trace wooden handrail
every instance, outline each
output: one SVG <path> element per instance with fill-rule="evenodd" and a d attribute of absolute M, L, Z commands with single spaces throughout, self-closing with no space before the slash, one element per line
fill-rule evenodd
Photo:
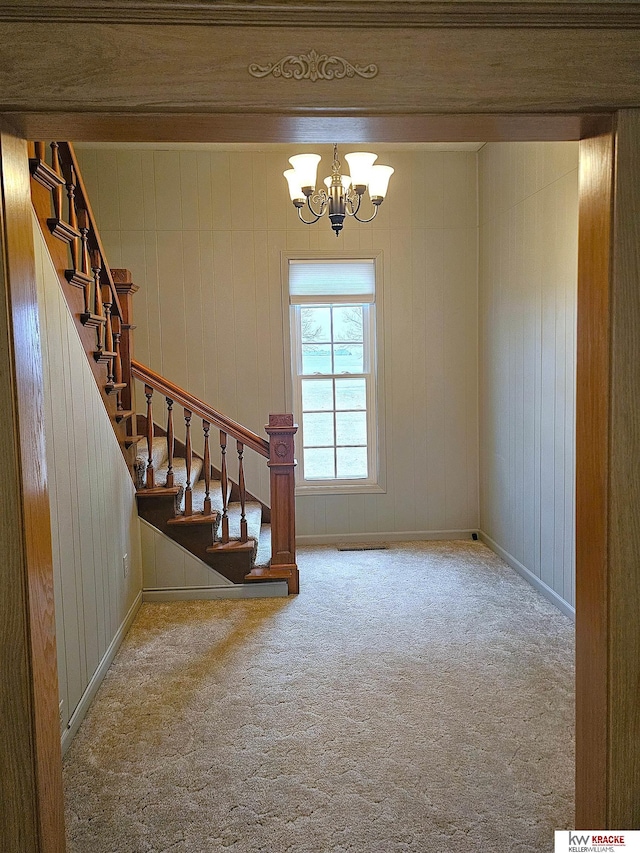
<path fill-rule="evenodd" d="M 264 457 L 269 459 L 269 442 L 250 430 L 227 417 L 199 399 L 137 361 L 132 360 L 131 365 L 132 376 L 189 410 L 194 414 L 220 429 Z"/>

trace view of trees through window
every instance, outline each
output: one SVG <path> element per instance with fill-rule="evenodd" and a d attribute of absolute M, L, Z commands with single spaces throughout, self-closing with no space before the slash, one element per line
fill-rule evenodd
<path fill-rule="evenodd" d="M 321 304 L 296 306 L 299 327 L 300 353 L 300 375 L 304 480 L 349 479 L 365 479 L 369 476 L 367 411 L 369 359 L 366 350 L 366 324 L 370 305 Z"/>

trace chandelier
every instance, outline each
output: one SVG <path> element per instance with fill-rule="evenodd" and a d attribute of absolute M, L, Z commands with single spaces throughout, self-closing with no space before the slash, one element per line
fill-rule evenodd
<path fill-rule="evenodd" d="M 343 227 L 345 216 L 351 216 L 358 221 L 365 223 L 373 220 L 386 195 L 389 180 L 394 171 L 393 167 L 382 165 L 373 165 L 378 155 L 365 152 L 356 152 L 345 155 L 351 174 L 341 175 L 341 165 L 338 155 L 337 144 L 333 145 L 332 175 L 324 179 L 325 189 L 316 190 L 317 167 L 322 157 L 311 153 L 292 156 L 289 161 L 293 168 L 282 173 L 288 182 L 290 197 L 302 222 L 309 225 L 316 223 L 326 212 L 337 237 Z M 368 190 L 374 213 L 366 218 L 359 216 L 363 195 Z M 312 219 L 303 218 L 303 209 L 310 212 Z"/>

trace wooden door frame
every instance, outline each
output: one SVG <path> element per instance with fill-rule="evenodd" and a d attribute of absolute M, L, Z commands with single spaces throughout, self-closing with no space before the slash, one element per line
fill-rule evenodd
<path fill-rule="evenodd" d="M 632 797 L 639 767 L 640 725 L 633 688 L 640 666 L 639 630 L 633 627 L 640 587 L 634 561 L 640 551 L 640 487 L 629 485 L 626 466 L 640 463 L 634 419 L 624 401 L 640 400 L 640 384 L 634 374 L 640 312 L 636 283 L 640 278 L 640 169 L 634 147 L 640 140 L 639 111 L 629 110 L 617 114 L 583 115 L 372 117 L 370 123 L 360 120 L 361 137 L 396 140 L 399 135 L 452 142 L 482 134 L 487 141 L 581 139 L 579 303 L 578 308 L 577 487 L 576 828 L 640 828 L 640 808 Z M 29 204 L 25 151 L 19 139 L 5 131 L 1 146 L 4 202 L 3 230 L 6 337 L 5 368 L 13 403 L 3 409 L 3 435 L 12 436 L 4 453 L 14 464 L 16 483 L 13 493 L 23 496 L 15 504 L 7 530 L 19 533 L 13 564 L 13 597 L 0 601 L 0 629 L 11 634 L 0 638 L 14 643 L 22 637 L 19 679 L 13 687 L 22 698 L 0 738 L 0 758 L 12 768 L 12 785 L 23 793 L 5 815 L 16 832 L 6 849 L 61 852 L 65 850 L 59 748 L 51 547 L 47 528 L 46 474 L 42 466 L 44 442 L 37 328 L 21 326 L 20 310 L 35 307 L 33 250 L 25 211 Z M 40 139 L 54 131 L 59 138 L 94 138 L 104 130 L 104 117 L 70 116 L 25 117 L 19 128 Z M 290 116 L 274 116 L 267 123 L 271 137 L 288 142 L 291 135 L 313 133 L 313 116 L 295 119 L 296 133 Z M 136 138 L 152 139 L 158 131 L 158 117 L 131 116 L 110 130 L 123 139 L 130 120 Z M 256 134 L 265 126 L 264 117 L 247 116 L 231 131 L 228 115 L 220 136 Z M 183 124 L 167 116 L 161 135 L 181 137 Z M 340 124 L 333 126 L 323 117 L 325 130 L 339 138 Z M 216 124 L 215 117 L 204 117 L 209 139 Z M 37 507 L 39 533 L 33 523 L 33 507 Z M 20 378 L 28 373 L 29 386 Z"/>

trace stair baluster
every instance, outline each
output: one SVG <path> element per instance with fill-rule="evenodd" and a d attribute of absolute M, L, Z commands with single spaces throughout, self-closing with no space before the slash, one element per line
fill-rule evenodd
<path fill-rule="evenodd" d="M 187 517 L 192 515 L 192 489 L 191 480 L 192 458 L 191 423 L 192 412 L 185 408 L 184 413 L 186 436 L 185 441 L 186 481 L 185 493 L 184 498 L 185 504 L 184 515 Z"/>
<path fill-rule="evenodd" d="M 115 383 L 116 393 L 116 408 L 118 412 L 122 411 L 121 392 L 123 384 L 122 381 L 122 364 L 120 350 L 121 326 L 120 318 L 117 315 L 112 318 L 113 334 L 113 346 L 115 355 L 113 361 L 113 375 Z"/>
<path fill-rule="evenodd" d="M 211 475 L 211 471 L 210 452 L 209 441 L 210 423 L 203 419 L 202 423 L 204 438 L 204 459 L 203 464 L 204 470 L 205 492 L 203 511 L 203 515 L 211 515 L 211 509 L 210 487 Z"/>
<path fill-rule="evenodd" d="M 76 183 L 75 172 L 72 164 L 69 167 L 68 177 L 66 186 L 68 199 L 69 224 L 72 230 L 78 231 L 78 223 L 75 198 Z M 72 261 L 72 273 L 79 269 L 79 250 L 77 237 L 73 237 L 70 242 Z"/>
<path fill-rule="evenodd" d="M 99 319 L 98 323 L 96 327 L 97 331 L 97 351 L 101 354 L 104 349 L 104 323 L 100 322 L 103 318 L 103 313 L 100 281 L 101 273 L 101 263 L 100 254 L 97 250 L 92 253 L 92 270 L 94 281 L 94 298 L 95 314 Z"/>
<path fill-rule="evenodd" d="M 105 355 L 109 355 L 107 362 L 107 369 L 108 373 L 107 380 L 107 387 L 114 385 L 114 367 L 113 363 L 114 359 L 112 355 L 114 351 L 112 318 L 111 320 L 112 294 L 109 284 L 102 286 L 102 302 L 105 320 L 105 337 L 104 344 L 106 348 Z"/>
<path fill-rule="evenodd" d="M 238 482 L 241 510 L 240 533 L 240 541 L 244 543 L 248 541 L 248 531 L 245 511 L 246 503 L 246 493 L 243 456 L 244 454 L 244 446 L 242 442 L 237 441 L 238 465 L 239 463 L 238 476 Z"/>
<path fill-rule="evenodd" d="M 146 489 L 154 489 L 154 471 L 152 451 L 154 431 L 153 428 L 153 416 L 152 407 L 153 387 L 146 385 L 144 391 L 147 402 L 147 438 L 148 460 L 146 471 Z"/>
<path fill-rule="evenodd" d="M 228 480 L 226 454 L 227 436 L 226 432 L 220 430 L 220 437 L 221 459 L 221 486 L 223 509 L 221 528 L 221 540 L 223 544 L 228 544 L 229 540 L 228 498 Z"/>
<path fill-rule="evenodd" d="M 167 412 L 167 441 L 168 463 L 168 471 L 167 475 L 166 486 L 172 488 L 174 485 L 174 474 L 173 470 L 174 450 L 174 443 L 173 406 L 173 400 L 166 396 Z"/>
<path fill-rule="evenodd" d="M 138 288 L 132 281 L 130 270 L 110 268 L 120 305 L 120 330 L 121 334 L 120 349 L 122 368 L 122 381 L 124 386 L 121 392 L 122 404 L 124 411 L 134 409 L 132 390 L 131 365 L 133 345 L 132 334 L 135 327 L 132 323 L 133 310 L 132 299 Z"/>
<path fill-rule="evenodd" d="M 37 141 L 34 143 L 35 149 L 35 156 L 39 161 L 45 161 L 46 151 L 46 146 L 44 141 Z"/>
<path fill-rule="evenodd" d="M 78 221 L 82 244 L 81 251 L 81 272 L 86 279 L 83 286 L 85 301 L 84 308 L 87 315 L 91 314 L 91 287 L 92 279 L 90 273 L 90 264 L 88 246 L 88 235 L 90 226 L 88 214 L 86 210 L 82 209 L 78 212 Z"/>
<path fill-rule="evenodd" d="M 63 188 L 63 181 L 53 189 L 54 220 L 58 222 L 62 220 Z M 52 168 L 58 177 L 62 179 L 62 172 L 60 163 L 59 146 L 56 141 L 51 142 L 52 158 Z"/>

